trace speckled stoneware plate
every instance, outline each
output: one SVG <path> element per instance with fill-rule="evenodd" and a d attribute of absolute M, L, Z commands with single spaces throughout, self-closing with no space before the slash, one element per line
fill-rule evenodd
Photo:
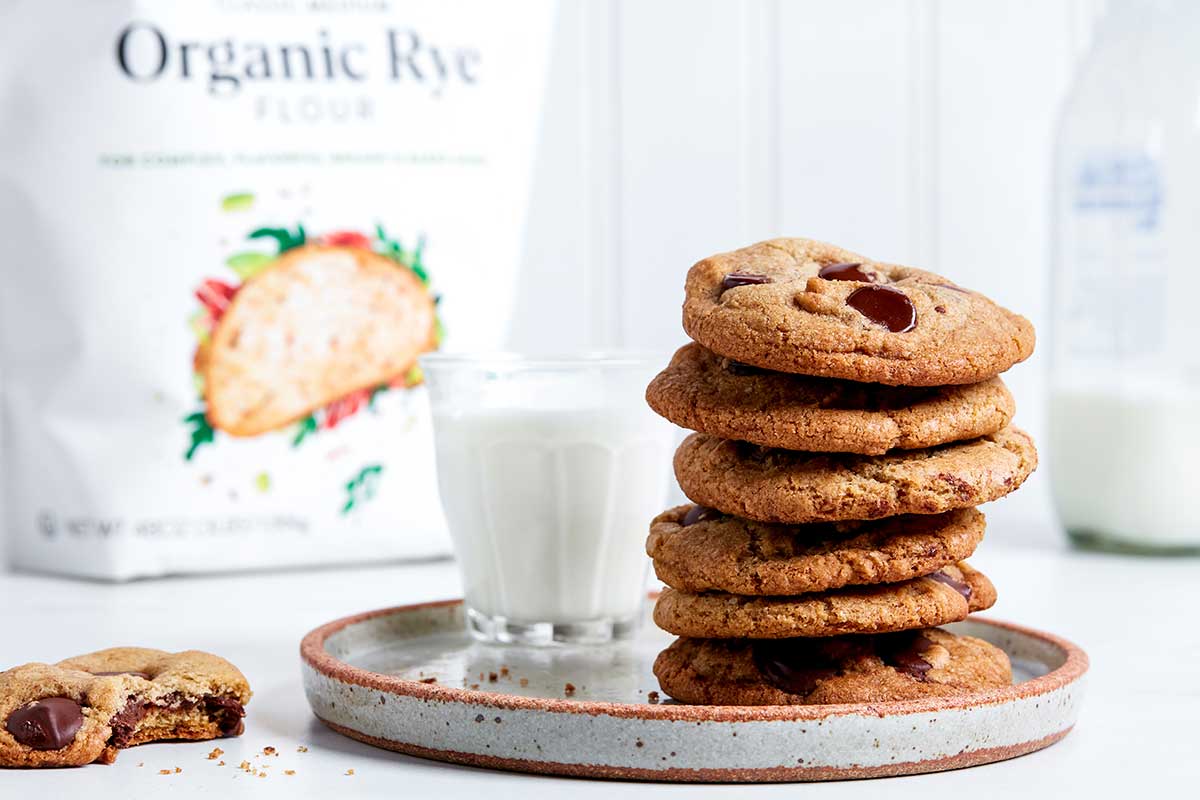
<path fill-rule="evenodd" d="M 1066 736 L 1077 718 L 1088 661 L 1084 651 L 1058 637 L 1003 622 L 975 619 L 946 627 L 990 641 L 1008 652 L 1014 666 L 1015 686 L 956 698 L 861 705 L 734 707 L 681 705 L 658 699 L 651 667 L 655 656 L 673 639 L 647 622 L 634 640 L 617 645 L 542 649 L 477 643 L 465 633 L 461 601 L 446 601 L 369 612 L 331 622 L 307 634 L 301 645 L 303 683 L 315 715 L 333 730 L 358 740 L 411 755 L 483 767 L 563 775 L 677 781 L 805 781 L 911 774 L 971 766 L 1011 758 L 1043 748 Z"/>

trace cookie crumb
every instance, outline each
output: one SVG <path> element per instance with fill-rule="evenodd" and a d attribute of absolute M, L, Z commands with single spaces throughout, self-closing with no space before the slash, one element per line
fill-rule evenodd
<path fill-rule="evenodd" d="M 168 769 L 160 769 L 159 772 L 160 775 L 168 775 L 172 774 L 172 771 Z"/>
<path fill-rule="evenodd" d="M 268 755 L 278 755 L 276 748 L 272 746 L 268 746 L 263 748 L 263 754 Z"/>
<path fill-rule="evenodd" d="M 284 770 L 284 774 L 290 776 L 295 775 L 295 770 L 288 769 L 290 770 Z"/>
<path fill-rule="evenodd" d="M 650 691 L 647 696 L 649 703 L 653 704 L 657 704 L 660 700 L 660 696 L 659 692 L 655 691 Z"/>
<path fill-rule="evenodd" d="M 473 690 L 478 690 L 481 686 L 477 683 L 472 683 L 469 688 Z"/>
<path fill-rule="evenodd" d="M 498 681 L 498 673 L 494 672 L 489 672 L 488 677 L 488 681 L 493 683 Z"/>
<path fill-rule="evenodd" d="M 564 687 L 564 694 L 567 696 L 572 696 L 575 694 L 576 688 L 571 682 L 567 682 Z"/>
<path fill-rule="evenodd" d="M 141 768 L 144 767 L 144 762 L 139 762 L 137 766 L 137 767 Z"/>
<path fill-rule="evenodd" d="M 239 769 L 243 770 L 248 772 L 252 770 L 251 766 L 249 762 L 244 759 L 239 766 Z"/>
<path fill-rule="evenodd" d="M 502 677 L 509 677 L 510 672 L 508 667 L 502 665 L 499 672 Z"/>
<path fill-rule="evenodd" d="M 527 687 L 530 681 L 526 678 L 521 678 L 519 681 L 519 685 L 522 687 Z"/>
<path fill-rule="evenodd" d="M 303 753 L 308 752 L 308 747 L 302 745 L 297 747 L 297 752 Z"/>
<path fill-rule="evenodd" d="M 215 760 L 219 758 L 224 752 L 221 748 L 217 747 L 208 753 L 207 758 L 209 760 Z"/>
<path fill-rule="evenodd" d="M 226 764 L 227 763 L 222 760 L 218 762 L 218 766 L 225 766 Z"/>
<path fill-rule="evenodd" d="M 419 681 L 424 684 L 430 684 L 437 683 L 438 681 L 437 677 L 432 676 L 430 677 L 423 678 Z"/>
<path fill-rule="evenodd" d="M 355 774 L 355 770 L 353 768 L 349 769 L 345 772 L 345 775 L 349 776 L 353 776 Z"/>

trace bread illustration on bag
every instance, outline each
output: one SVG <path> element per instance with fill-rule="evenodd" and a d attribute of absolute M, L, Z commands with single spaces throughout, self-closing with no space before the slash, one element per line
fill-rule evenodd
<path fill-rule="evenodd" d="M 243 281 L 239 286 L 209 278 L 195 292 L 203 307 L 191 321 L 199 340 L 193 364 L 203 408 L 185 419 L 193 427 L 188 459 L 219 430 L 234 437 L 252 437 L 296 425 L 293 445 L 319 431 L 333 427 L 371 403 L 378 392 L 393 388 L 406 388 L 422 382 L 416 357 L 437 347 L 441 337 L 435 302 L 421 259 L 423 243 L 410 253 L 377 228 L 375 238 L 347 230 L 309 239 L 302 229 L 261 228 L 250 235 L 252 239 L 272 238 L 279 244 L 278 256 L 243 252 L 227 262 Z"/>

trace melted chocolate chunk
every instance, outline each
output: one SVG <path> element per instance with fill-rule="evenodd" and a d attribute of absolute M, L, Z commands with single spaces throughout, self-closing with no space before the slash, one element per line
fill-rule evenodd
<path fill-rule="evenodd" d="M 151 677 L 146 673 L 138 671 L 100 671 L 96 672 L 91 672 L 92 675 L 97 676 L 111 676 L 130 675 L 139 677 L 147 680 L 151 680 Z"/>
<path fill-rule="evenodd" d="M 210 696 L 205 698 L 204 703 L 209 716 L 215 719 L 221 732 L 225 736 L 233 736 L 240 735 L 244 728 L 242 720 L 245 715 L 244 707 L 237 698 L 220 696 Z"/>
<path fill-rule="evenodd" d="M 681 523 L 682 526 L 689 526 L 702 521 L 718 518 L 722 516 L 722 512 L 715 509 L 696 504 L 691 507 L 685 515 Z"/>
<path fill-rule="evenodd" d="M 857 281 L 857 282 L 876 283 L 878 279 L 878 273 L 863 271 L 861 263 L 838 263 L 822 267 L 818 273 L 818 277 L 828 280 Z"/>
<path fill-rule="evenodd" d="M 970 585 L 954 578 L 945 572 L 937 571 L 925 577 L 929 578 L 949 586 L 960 594 L 969 601 L 972 595 L 972 589 Z"/>
<path fill-rule="evenodd" d="M 878 635 L 875 644 L 878 655 L 884 663 L 903 673 L 922 681 L 927 680 L 927 674 L 933 666 L 920 655 L 935 644 L 920 631 L 904 631 L 899 633 Z"/>
<path fill-rule="evenodd" d="M 773 282 L 769 276 L 754 273 L 734 272 L 725 275 L 722 282 L 723 291 L 740 286 L 764 284 Z"/>
<path fill-rule="evenodd" d="M 222 736 L 236 736 L 243 732 L 244 709 L 240 701 L 235 698 L 219 696 L 207 696 L 200 700 L 184 699 L 182 694 L 176 692 L 164 696 L 156 702 L 149 702 L 132 696 L 128 699 L 124 708 L 110 719 L 112 731 L 109 744 L 118 748 L 127 747 L 133 738 L 139 724 L 154 709 L 165 709 L 169 711 L 187 712 L 202 706 L 210 719 L 216 722 Z"/>
<path fill-rule="evenodd" d="M 821 681 L 837 676 L 840 666 L 839 659 L 829 651 L 829 645 L 835 644 L 836 640 L 796 638 L 777 640 L 755 640 L 752 645 L 754 662 L 762 676 L 774 687 L 791 694 L 804 695 L 813 691 Z"/>
<path fill-rule="evenodd" d="M 83 722 L 82 706 L 73 699 L 62 697 L 52 697 L 30 702 L 13 710 L 7 718 L 6 729 L 18 743 L 36 750 L 60 750 L 73 742 Z"/>
<path fill-rule="evenodd" d="M 901 333 L 911 331 L 917 324 L 915 308 L 905 292 L 886 286 L 875 285 L 858 288 L 847 297 L 846 303 L 872 321 L 885 327 L 893 333 Z"/>
<path fill-rule="evenodd" d="M 110 719 L 111 733 L 109 744 L 119 748 L 125 748 L 131 739 L 138 725 L 150 710 L 151 704 L 143 702 L 132 697 L 127 700 L 125 707 Z"/>

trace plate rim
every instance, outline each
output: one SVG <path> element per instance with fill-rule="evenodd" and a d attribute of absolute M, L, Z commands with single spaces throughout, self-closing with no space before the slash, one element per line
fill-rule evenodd
<path fill-rule="evenodd" d="M 731 722 L 810 721 L 849 715 L 886 716 L 950 710 L 968 710 L 1046 694 L 1079 680 L 1089 669 L 1090 659 L 1079 646 L 1060 636 L 1009 622 L 972 614 L 966 619 L 1037 639 L 1055 647 L 1066 656 L 1061 666 L 1045 674 L 1018 684 L 959 695 L 874 703 L 738 706 L 635 703 L 533 697 L 429 683 L 378 673 L 348 664 L 325 650 L 325 642 L 333 635 L 353 625 L 386 616 L 462 605 L 463 599 L 453 598 L 376 609 L 336 619 L 311 630 L 302 638 L 299 649 L 302 662 L 323 676 L 345 683 L 427 701 L 454 702 L 486 708 L 650 720 Z"/>

